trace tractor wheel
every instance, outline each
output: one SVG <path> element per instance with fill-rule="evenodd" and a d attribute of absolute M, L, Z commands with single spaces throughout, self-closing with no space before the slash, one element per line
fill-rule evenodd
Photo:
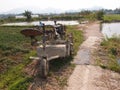
<path fill-rule="evenodd" d="M 46 59 L 42 59 L 40 63 L 41 63 L 40 67 L 41 71 L 40 73 L 41 77 L 46 78 L 48 74 L 49 68 L 49 64 L 47 60 Z"/>
<path fill-rule="evenodd" d="M 73 43 L 71 43 L 70 46 L 70 55 L 73 55 L 73 51 L 74 53 L 73 48 Z"/>

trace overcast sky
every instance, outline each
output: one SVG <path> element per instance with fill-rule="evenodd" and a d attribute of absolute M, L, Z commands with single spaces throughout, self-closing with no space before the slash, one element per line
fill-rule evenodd
<path fill-rule="evenodd" d="M 105 8 L 110 9 L 120 8 L 120 0 L 0 0 L 0 12 L 3 12 L 8 11 L 12 9 L 18 8 L 29 7 L 38 7 L 42 9 L 45 8 L 53 8 L 65 10 L 69 10 L 71 9 L 73 10 L 87 8 L 96 7 L 96 6 Z"/>

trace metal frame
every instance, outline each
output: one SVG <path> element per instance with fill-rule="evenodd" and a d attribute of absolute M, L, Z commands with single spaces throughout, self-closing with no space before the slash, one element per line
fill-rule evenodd
<path fill-rule="evenodd" d="M 25 30 L 23 30 L 20 32 L 26 36 L 32 37 L 31 38 L 31 43 L 33 46 L 36 42 L 37 43 L 38 40 L 35 38 L 35 36 L 40 35 L 42 35 L 42 42 L 37 45 L 41 45 L 40 44 L 42 45 L 42 50 L 43 48 L 42 52 L 44 54 L 40 56 L 37 58 L 33 58 L 33 57 L 30 59 L 35 59 L 40 60 L 40 72 L 41 70 L 40 74 L 42 77 L 46 77 L 48 73 L 49 69 L 49 61 L 57 58 L 61 57 L 63 56 L 57 55 L 56 55 L 49 57 L 48 56 L 49 53 L 46 53 L 46 48 L 47 44 L 46 37 L 46 32 L 45 25 L 43 24 L 41 26 L 42 28 L 42 32 L 38 30 L 34 29 L 36 30 L 28 29 L 31 31 L 36 32 L 35 35 L 30 34 L 32 33 L 27 33 L 27 31 Z M 67 35 L 67 39 L 66 40 L 62 38 L 62 40 L 58 40 L 60 39 L 58 38 L 54 40 L 50 41 L 50 43 L 53 43 L 53 47 L 55 45 L 58 45 L 62 43 L 62 44 L 66 46 L 65 49 L 66 47 L 66 55 L 64 56 L 70 56 L 72 54 L 73 50 L 73 36 L 74 35 L 71 34 Z M 57 28 L 58 28 L 56 23 L 53 27 L 54 27 L 54 33 L 55 31 L 54 35 L 57 35 L 55 34 L 57 31 L 56 27 Z M 60 28 L 60 23 L 59 26 Z M 62 25 L 61 26 L 63 29 Z M 38 51 L 37 53 L 39 53 Z"/>

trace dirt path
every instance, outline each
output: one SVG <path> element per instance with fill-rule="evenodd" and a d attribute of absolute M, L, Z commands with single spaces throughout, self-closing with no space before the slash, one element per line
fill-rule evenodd
<path fill-rule="evenodd" d="M 83 43 L 79 48 L 79 50 L 77 54 L 74 59 L 73 63 L 77 64 L 76 65 L 76 66 L 73 72 L 68 81 L 68 87 L 67 87 L 64 89 L 71 90 L 120 90 L 120 75 L 111 71 L 103 69 L 98 66 L 95 66 L 94 63 L 95 62 L 93 54 L 94 50 L 96 50 L 102 40 L 102 38 L 103 38 L 99 28 L 100 27 L 98 23 L 92 23 L 94 24 L 85 25 L 83 31 L 84 31 L 84 35 L 86 39 Z M 79 26 L 79 30 L 80 29 L 84 27 Z"/>

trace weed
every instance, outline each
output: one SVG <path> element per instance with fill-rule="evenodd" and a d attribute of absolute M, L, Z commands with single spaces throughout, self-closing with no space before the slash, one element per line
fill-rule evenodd
<path fill-rule="evenodd" d="M 27 90 L 28 85 L 29 85 L 32 80 L 32 78 L 28 77 L 24 78 L 22 78 L 18 80 L 9 87 L 8 90 Z"/>
<path fill-rule="evenodd" d="M 58 83 L 58 85 L 62 88 L 66 85 L 67 87 L 67 78 L 63 77 L 58 77 L 60 76 L 56 77 L 56 79 Z"/>
<path fill-rule="evenodd" d="M 109 15 L 104 15 L 103 20 L 105 22 L 115 22 L 120 21 L 120 15 L 118 14 L 113 14 Z"/>
<path fill-rule="evenodd" d="M 19 86 L 18 84 L 22 84 L 20 83 L 24 81 L 25 83 L 27 79 L 25 78 L 27 78 L 26 74 L 24 74 L 23 70 L 22 72 L 23 69 L 30 61 L 29 57 L 32 55 L 32 56 L 36 55 L 34 52 L 34 51 L 30 52 L 29 54 L 25 55 L 23 61 L 24 59 L 24 62 L 20 64 L 13 66 L 12 66 L 4 73 L 0 75 L 0 82 L 1 80 L 0 85 L 0 89 L 4 89 L 9 87 L 12 88 L 14 84 L 15 85 L 18 85 Z M 18 90 L 24 90 L 24 88 L 20 86 L 20 87 L 23 88 Z M 12 90 L 11 88 L 10 90 Z"/>
<path fill-rule="evenodd" d="M 101 49 L 102 53 L 105 53 L 105 57 L 108 58 L 106 60 L 107 64 L 106 65 L 103 61 L 102 63 L 103 60 L 101 59 L 96 61 L 100 61 L 98 62 L 101 67 L 104 68 L 110 69 L 117 72 L 120 72 L 120 64 L 118 62 L 117 58 L 119 58 L 120 53 L 119 55 L 120 47 L 120 38 L 118 37 L 113 37 L 111 38 L 106 39 L 108 40 L 103 40 L 102 44 L 101 42 L 102 49 L 101 47 L 102 51 Z"/>

